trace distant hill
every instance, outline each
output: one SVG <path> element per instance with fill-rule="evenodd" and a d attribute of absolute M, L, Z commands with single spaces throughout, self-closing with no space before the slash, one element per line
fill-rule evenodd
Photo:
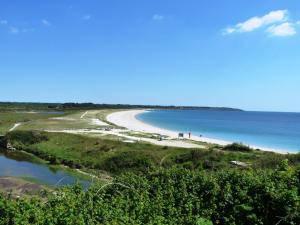
<path fill-rule="evenodd" d="M 224 107 L 218 107 L 196 106 L 174 106 L 152 105 L 142 105 L 120 104 L 105 104 L 83 103 L 71 103 L 73 102 L 65 103 L 42 103 L 20 102 L 0 102 L 0 110 L 50 110 L 48 109 L 55 110 L 61 110 L 84 109 L 137 109 L 135 108 L 142 109 L 149 109 L 147 108 L 156 109 L 168 109 L 173 110 L 177 109 L 186 110 L 205 110 L 234 111 L 242 111 L 244 110 L 234 108 Z"/>

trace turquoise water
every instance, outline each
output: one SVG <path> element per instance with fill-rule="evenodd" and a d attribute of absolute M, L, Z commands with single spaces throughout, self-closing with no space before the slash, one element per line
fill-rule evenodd
<path fill-rule="evenodd" d="M 262 147 L 286 150 L 290 152 L 298 152 L 300 149 L 300 113 L 263 112 L 237 111 L 222 111 L 200 110 L 155 110 L 137 115 L 137 119 L 155 126 L 158 127 L 180 132 L 192 132 L 193 135 L 202 135 L 209 138 L 214 138 L 229 141 L 242 143 Z"/>

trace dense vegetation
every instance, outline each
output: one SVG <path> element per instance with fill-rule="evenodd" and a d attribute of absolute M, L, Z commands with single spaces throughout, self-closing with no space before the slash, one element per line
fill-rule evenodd
<path fill-rule="evenodd" d="M 274 171 L 266 170 L 237 170 L 233 169 L 213 171 L 191 170 L 175 167 L 168 169 L 159 169 L 139 175 L 128 173 L 116 177 L 113 183 L 105 184 L 95 184 L 88 191 L 84 191 L 78 186 L 62 189 L 50 194 L 46 195 L 41 199 L 34 198 L 30 199 L 13 199 L 6 197 L 0 196 L 0 206 L 1 224 L 91 224 L 196 224 L 200 225 L 221 224 L 268 224 L 272 225 L 277 224 L 300 224 L 300 170 L 288 166 L 286 159 Z"/>
<path fill-rule="evenodd" d="M 248 149 L 250 148 L 234 144 L 223 148 L 213 145 L 205 149 L 186 149 L 170 147 L 158 146 L 146 143 L 125 143 L 120 140 L 109 140 L 104 137 L 102 139 L 78 135 L 62 133 L 51 133 L 36 131 L 13 131 L 6 135 L 7 140 L 16 148 L 33 154 L 54 164 L 62 164 L 76 168 L 84 168 L 100 170 L 104 170 L 113 174 L 119 174 L 126 171 L 139 172 L 144 172 L 159 167 L 169 168 L 175 165 L 179 165 L 188 169 L 199 169 L 214 170 L 234 167 L 229 163 L 232 161 L 242 161 L 249 164 L 249 167 L 256 169 L 263 168 L 275 169 L 278 164 L 284 159 L 288 159 L 292 166 L 300 165 L 300 154 L 282 155 L 269 152 L 264 152 Z"/>
<path fill-rule="evenodd" d="M 3 110 L 7 111 L 8 110 L 45 110 L 49 109 L 62 110 L 70 110 L 74 109 L 79 110 L 84 110 L 93 109 L 91 110 L 100 109 L 137 109 L 141 108 L 143 109 L 147 108 L 158 109 L 182 109 L 213 110 L 240 111 L 240 109 L 231 108 L 225 107 L 211 107 L 189 106 L 173 106 L 151 105 L 141 105 L 119 104 L 105 104 L 83 103 L 62 103 L 64 104 L 58 103 L 38 103 L 6 102 L 0 102 L 0 111 Z"/>
<path fill-rule="evenodd" d="M 6 139 L 16 148 L 33 154 L 54 164 L 63 164 L 73 167 L 85 169 L 91 172 L 104 170 L 111 175 L 114 179 L 94 183 L 88 190 L 84 190 L 79 186 L 67 187 L 33 197 L 16 199 L 9 195 L 0 195 L 0 224 L 119 224 L 192 224 L 201 225 L 224 224 L 271 224 L 300 224 L 300 154 L 290 154 L 284 155 L 267 152 L 256 151 L 240 144 L 235 144 L 222 147 L 215 145 L 207 145 L 207 149 L 185 149 L 159 146 L 143 143 L 125 143 L 120 140 L 110 140 L 106 138 L 96 138 L 79 135 L 60 133 L 50 133 L 39 131 L 13 131 L 6 134 Z M 243 167 L 229 163 L 234 160 L 245 162 L 249 166 Z"/>
<path fill-rule="evenodd" d="M 250 152 L 252 149 L 249 147 L 239 143 L 234 143 L 223 147 L 223 150 L 235 151 L 246 152 Z"/>
<path fill-rule="evenodd" d="M 13 110 L 23 111 L 42 110 L 54 109 L 58 109 L 60 104 L 52 103 L 42 103 L 18 102 L 0 102 L 0 111 L 6 112 L 7 111 L 15 111 Z"/>
<path fill-rule="evenodd" d="M 183 152 L 183 150 L 175 148 L 170 149 L 143 143 L 136 144 L 130 143 L 125 143 L 121 141 L 95 138 L 78 135 L 62 133 L 51 133 L 35 131 L 15 131 L 7 134 L 6 138 L 16 148 L 33 154 L 54 164 L 63 164 L 75 168 L 84 168 L 100 170 L 105 170 L 116 174 L 126 171 L 142 171 L 147 168 L 151 168 L 158 164 L 160 159 L 166 154 L 171 153 Z"/>
<path fill-rule="evenodd" d="M 14 113 L 5 112 L 1 111 L 1 106 L 0 108 L 0 135 L 4 135 L 5 133 L 9 131 L 10 128 L 16 123 L 21 123 L 25 124 L 30 122 L 31 121 L 36 120 L 40 120 L 45 119 L 56 116 L 58 115 L 43 114 L 31 113 L 22 112 Z"/>

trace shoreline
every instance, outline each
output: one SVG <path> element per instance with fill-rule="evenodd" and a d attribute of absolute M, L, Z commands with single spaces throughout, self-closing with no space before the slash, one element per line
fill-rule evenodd
<path fill-rule="evenodd" d="M 168 136 L 172 138 L 178 138 L 178 132 L 165 129 L 154 126 L 137 119 L 136 116 L 142 113 L 150 112 L 147 108 L 143 110 L 130 110 L 115 112 L 108 115 L 106 119 L 111 123 L 115 124 L 119 126 L 127 128 L 129 130 L 141 132 L 154 133 Z M 234 142 L 227 141 L 218 139 L 204 137 L 202 136 L 191 135 L 190 140 L 208 143 L 211 144 L 217 144 L 223 146 L 234 143 Z M 280 149 L 269 148 L 252 145 L 246 145 L 251 148 L 256 149 L 278 153 L 285 154 L 289 154 L 290 152 L 286 150 Z M 185 133 L 183 134 L 186 136 L 189 134 Z"/>

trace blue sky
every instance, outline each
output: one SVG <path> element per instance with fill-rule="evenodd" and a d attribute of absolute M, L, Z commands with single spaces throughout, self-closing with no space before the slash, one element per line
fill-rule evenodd
<path fill-rule="evenodd" d="M 21 0 L 2 0 L 0 4 L 0 101 L 69 102 L 121 103 L 144 104 L 226 106 L 254 110 L 283 111 L 300 111 L 300 5 L 298 0 L 254 0 L 250 1 L 226 0 L 81 0 L 74 1 L 58 0 L 45 1 Z"/>

